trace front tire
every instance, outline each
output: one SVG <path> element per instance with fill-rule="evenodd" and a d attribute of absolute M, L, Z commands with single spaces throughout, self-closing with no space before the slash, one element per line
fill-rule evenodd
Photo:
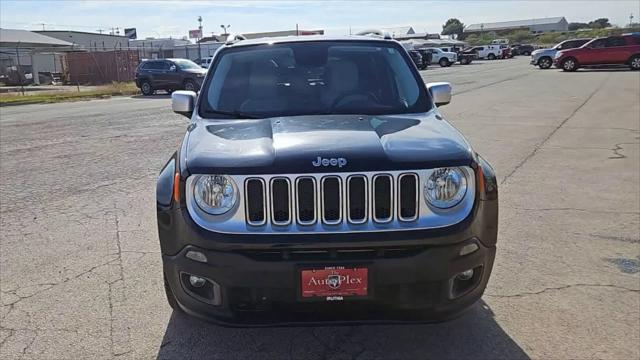
<path fill-rule="evenodd" d="M 184 88 L 186 91 L 190 91 L 197 92 L 197 88 L 196 83 L 192 80 L 186 80 L 184 83 Z"/>
<path fill-rule="evenodd" d="M 142 94 L 146 96 L 150 96 L 154 94 L 154 90 L 150 82 L 146 80 L 141 83 L 140 87 Z"/>
<path fill-rule="evenodd" d="M 576 59 L 571 57 L 564 59 L 560 64 L 563 71 L 572 72 L 576 71 L 578 68 L 578 64 Z"/>
<path fill-rule="evenodd" d="M 460 61 L 461 65 L 465 65 L 468 64 L 468 59 L 466 58 L 462 58 Z"/>
<path fill-rule="evenodd" d="M 491 53 L 487 56 L 488 60 L 495 60 L 496 58 L 495 54 Z"/>
<path fill-rule="evenodd" d="M 547 69 L 551 68 L 552 64 L 552 62 L 551 58 L 547 57 L 543 57 L 538 60 L 538 65 L 540 69 Z"/>
<path fill-rule="evenodd" d="M 635 70 L 636 71 L 640 70 L 640 55 L 633 55 L 629 61 L 629 65 L 631 70 Z"/>
<path fill-rule="evenodd" d="M 439 60 L 439 65 L 442 67 L 448 67 L 449 65 L 449 60 L 447 58 L 443 58 Z"/>

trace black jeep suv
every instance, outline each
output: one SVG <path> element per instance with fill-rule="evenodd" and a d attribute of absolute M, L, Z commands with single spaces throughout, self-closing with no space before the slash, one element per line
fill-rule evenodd
<path fill-rule="evenodd" d="M 161 59 L 159 60 L 145 60 L 140 63 L 135 73 L 135 81 L 137 86 L 144 95 L 152 95 L 157 90 L 164 90 L 170 93 L 175 90 L 182 89 L 190 91 L 199 91 L 207 69 L 204 69 L 188 59 Z"/>
<path fill-rule="evenodd" d="M 482 296 L 492 269 L 496 248 L 498 213 L 497 183 L 493 169 L 437 109 L 451 101 L 451 89 L 449 83 L 424 83 L 406 50 L 395 40 L 360 36 L 339 37 L 307 36 L 236 41 L 227 43 L 216 53 L 199 95 L 188 91 L 175 91 L 172 96 L 173 111 L 191 118 L 182 144 L 161 170 L 157 183 L 157 219 L 166 293 L 172 308 L 226 324 L 254 325 L 338 321 L 427 321 L 447 319 L 472 305 Z"/>

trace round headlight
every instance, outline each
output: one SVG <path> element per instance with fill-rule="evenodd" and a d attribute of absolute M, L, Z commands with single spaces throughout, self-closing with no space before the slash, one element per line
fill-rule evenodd
<path fill-rule="evenodd" d="M 210 214 L 215 215 L 223 214 L 230 210 L 235 204 L 237 200 L 237 188 L 235 183 L 231 177 L 224 175 L 205 175 L 199 177 L 196 182 L 194 191 L 196 203 L 201 209 Z"/>
<path fill-rule="evenodd" d="M 458 168 L 439 168 L 434 170 L 428 179 L 424 187 L 425 201 L 432 206 L 443 209 L 450 208 L 458 204 L 463 198 L 466 192 L 467 186 L 467 180 L 463 171 Z"/>

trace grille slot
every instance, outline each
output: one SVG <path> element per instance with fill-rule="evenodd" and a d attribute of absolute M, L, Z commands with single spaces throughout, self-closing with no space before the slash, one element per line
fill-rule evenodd
<path fill-rule="evenodd" d="M 301 177 L 296 179 L 296 210 L 297 222 L 302 225 L 310 225 L 316 223 L 316 183 L 314 178 L 310 177 Z"/>
<path fill-rule="evenodd" d="M 361 175 L 356 175 L 348 177 L 347 181 L 347 214 L 349 222 L 356 224 L 361 224 L 367 221 L 368 204 L 367 203 L 367 181 L 365 176 Z"/>
<path fill-rule="evenodd" d="M 398 218 L 403 221 L 413 221 L 417 219 L 418 215 L 418 178 L 416 174 L 401 174 L 398 179 Z"/>
<path fill-rule="evenodd" d="M 325 224 L 331 225 L 340 224 L 342 217 L 342 203 L 341 182 L 339 177 L 335 176 L 327 176 L 322 178 L 321 185 L 322 207 L 322 219 Z"/>
<path fill-rule="evenodd" d="M 263 179 L 255 178 L 250 178 L 245 183 L 246 212 L 247 224 L 255 226 L 260 226 L 266 224 L 266 200 L 265 183 Z"/>
<path fill-rule="evenodd" d="M 393 218 L 393 201 L 392 197 L 393 193 L 392 175 L 385 174 L 380 175 L 373 176 L 373 220 L 379 223 L 385 223 L 390 222 Z"/>
<path fill-rule="evenodd" d="M 271 205 L 272 223 L 275 225 L 289 225 L 291 222 L 291 213 L 290 182 L 288 178 L 278 177 L 271 180 Z"/>

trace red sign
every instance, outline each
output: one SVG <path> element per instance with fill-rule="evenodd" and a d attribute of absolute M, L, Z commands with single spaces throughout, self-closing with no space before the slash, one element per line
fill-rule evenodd
<path fill-rule="evenodd" d="M 189 38 L 193 38 L 198 39 L 202 37 L 202 35 L 200 29 L 197 29 L 193 30 L 189 30 Z"/>
<path fill-rule="evenodd" d="M 302 270 L 301 275 L 301 289 L 303 298 L 324 297 L 328 300 L 341 300 L 345 297 L 352 296 L 366 296 L 368 289 L 368 268 L 347 268 L 338 266 L 336 267 L 327 267 L 323 269 L 316 269 Z"/>

